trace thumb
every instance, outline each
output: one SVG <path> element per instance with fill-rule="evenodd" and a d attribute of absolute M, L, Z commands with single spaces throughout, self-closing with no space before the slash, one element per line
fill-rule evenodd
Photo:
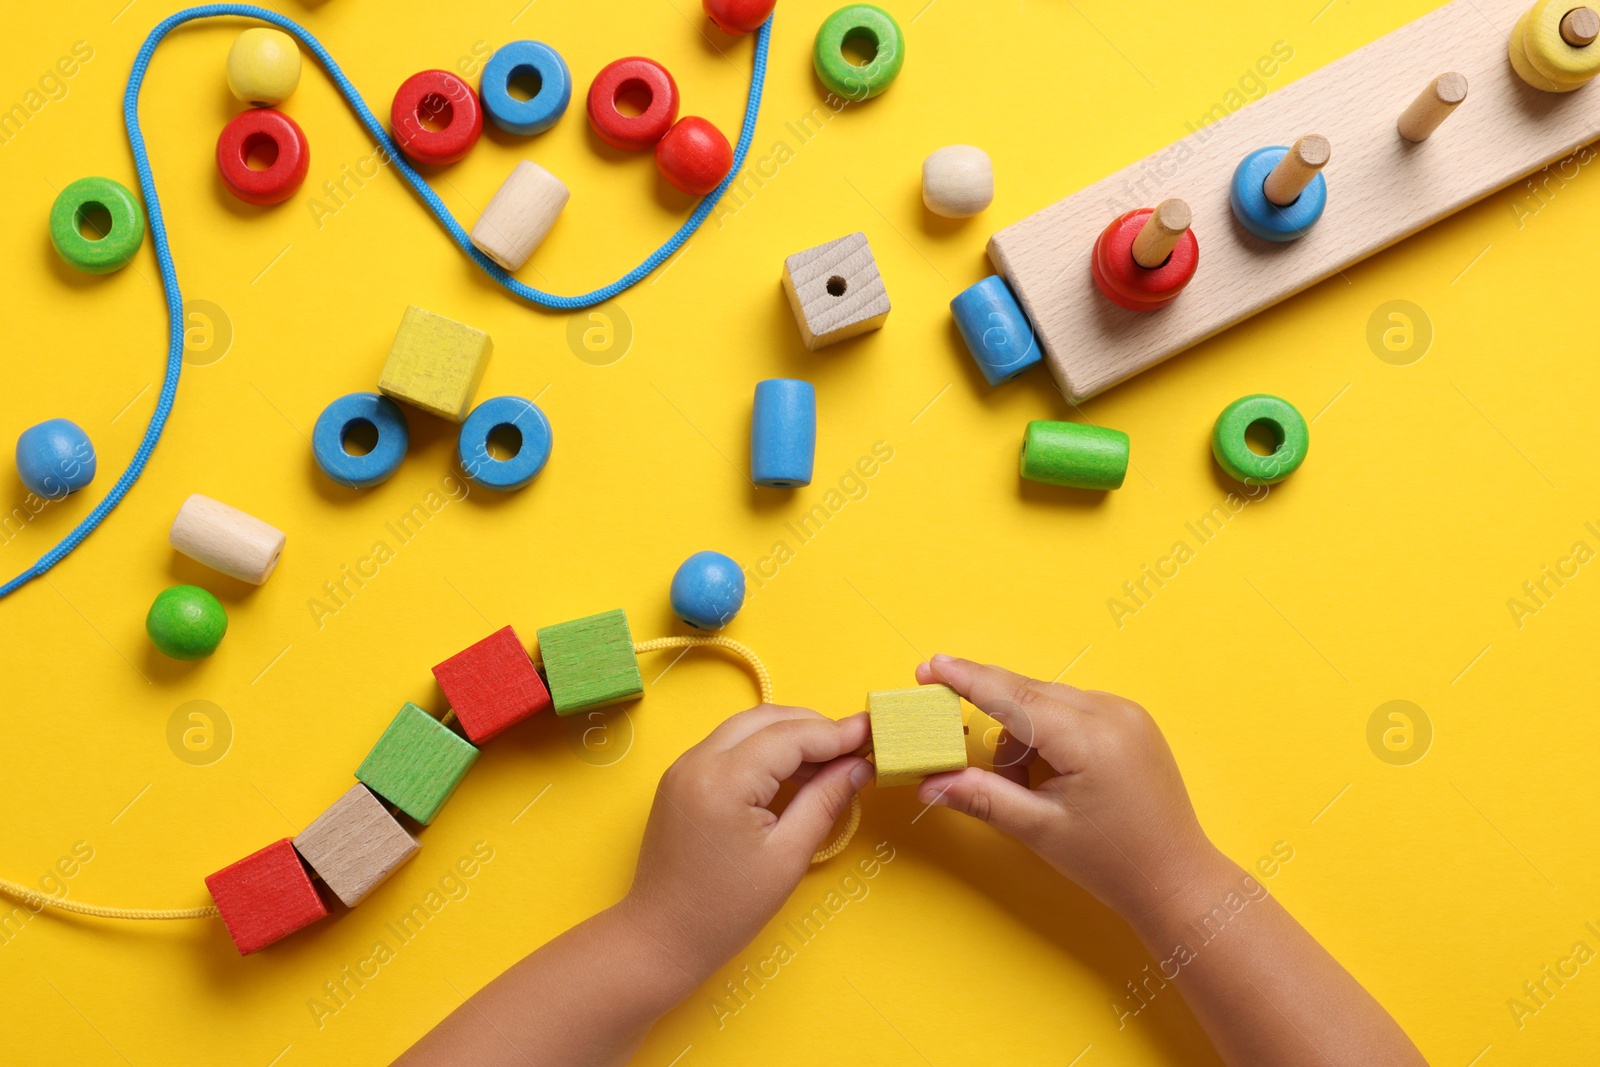
<path fill-rule="evenodd" d="M 924 780 L 918 790 L 918 799 L 926 805 L 947 807 L 986 823 L 1031 847 L 1041 838 L 1049 820 L 1059 813 L 1051 802 L 1033 791 L 998 774 L 978 768 L 970 767 L 962 771 L 932 776 Z"/>
<path fill-rule="evenodd" d="M 846 756 L 832 760 L 819 769 L 797 792 L 782 814 L 773 835 L 785 848 L 801 852 L 808 858 L 818 849 L 858 792 L 873 776 L 872 766 L 863 758 Z"/>

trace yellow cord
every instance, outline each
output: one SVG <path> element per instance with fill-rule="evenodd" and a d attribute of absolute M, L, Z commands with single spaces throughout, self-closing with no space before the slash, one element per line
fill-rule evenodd
<path fill-rule="evenodd" d="M 757 654 L 747 646 L 737 641 L 719 635 L 670 636 L 633 644 L 636 654 L 675 648 L 702 647 L 719 647 L 732 652 L 746 660 L 756 677 L 761 702 L 769 704 L 774 702 L 773 686 L 769 672 Z M 816 851 L 810 861 L 813 865 L 825 862 L 840 854 L 848 845 L 859 826 L 862 812 L 859 794 L 852 797 L 845 825 L 832 843 Z"/>
<path fill-rule="evenodd" d="M 130 920 L 185 920 L 217 917 L 219 912 L 215 905 L 180 909 L 135 909 L 98 906 L 53 897 L 0 877 L 0 892 L 39 910 L 46 908 L 100 918 Z M 765 665 L 753 650 L 739 642 L 717 635 L 667 637 L 633 644 L 635 653 L 643 653 L 666 649 L 705 646 L 724 648 L 745 659 L 755 675 L 762 703 L 773 703 L 773 683 Z M 833 842 L 815 853 L 810 862 L 818 864 L 833 858 L 845 849 L 859 826 L 861 815 L 859 796 L 853 798 L 845 826 Z M 448 711 L 443 720 L 447 725 L 455 717 Z"/>

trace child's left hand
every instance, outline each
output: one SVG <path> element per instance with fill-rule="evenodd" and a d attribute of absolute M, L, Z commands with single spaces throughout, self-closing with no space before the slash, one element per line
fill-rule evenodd
<path fill-rule="evenodd" d="M 873 777 L 871 764 L 851 754 L 869 740 L 868 718 L 863 713 L 835 721 L 809 709 L 763 705 L 730 717 L 674 763 L 662 777 L 648 821 L 632 889 L 616 910 L 627 915 L 639 934 L 654 942 L 689 977 L 700 982 L 747 945 L 787 900 L 854 795 Z M 806 779 L 780 817 L 768 809 L 782 782 L 793 777 Z"/>

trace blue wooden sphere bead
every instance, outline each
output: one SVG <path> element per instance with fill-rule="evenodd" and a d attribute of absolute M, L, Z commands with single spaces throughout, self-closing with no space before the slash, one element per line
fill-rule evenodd
<path fill-rule="evenodd" d="M 491 121 L 507 133 L 519 136 L 529 136 L 547 131 L 562 117 L 571 100 L 572 82 L 569 70 L 559 53 L 541 42 L 525 40 L 509 43 L 496 51 L 484 68 L 480 90 L 483 106 Z M 531 76 L 538 81 L 538 89 L 529 100 L 519 100 L 510 93 L 510 85 L 515 78 Z"/>
<path fill-rule="evenodd" d="M 758 486 L 786 488 L 808 485 L 812 479 L 816 434 L 816 401 L 814 387 L 806 381 L 791 379 L 771 379 L 759 382 L 756 386 L 751 431 L 751 479 Z"/>
<path fill-rule="evenodd" d="M 675 615 L 690 626 L 703 630 L 717 630 L 731 622 L 743 605 L 745 593 L 744 573 L 733 559 L 716 551 L 701 551 L 693 554 L 678 567 L 671 584 L 670 599 Z"/>
<path fill-rule="evenodd" d="M 23 484 L 36 496 L 46 499 L 58 499 L 89 486 L 96 472 L 96 456 L 88 435 L 75 422 L 62 418 L 54 418 L 27 429 L 19 436 L 16 447 L 16 465 Z"/>
<path fill-rule="evenodd" d="M 1258 238 L 1281 243 L 1292 241 L 1304 235 L 1322 216 L 1327 202 L 1327 187 L 1323 175 L 1317 174 L 1294 202 L 1282 208 L 1268 200 L 1263 188 L 1266 179 L 1289 150 L 1285 145 L 1257 149 L 1245 156 L 1234 172 L 1230 190 L 1230 201 L 1234 214 L 1242 226 Z"/>
<path fill-rule="evenodd" d="M 409 441 L 408 427 L 404 414 L 394 401 L 375 393 L 353 393 L 339 398 L 326 407 L 315 424 L 312 441 L 314 458 L 319 467 L 334 481 L 353 488 L 368 488 L 384 482 L 396 472 L 407 452 Z M 346 439 L 351 432 L 366 425 L 376 429 L 378 439 L 372 450 L 364 455 L 356 455 L 347 450 Z"/>
<path fill-rule="evenodd" d="M 1000 276 L 991 275 L 960 293 L 950 304 L 958 329 L 968 349 L 991 387 L 1011 380 L 1041 362 L 1042 354 L 1031 326 L 1010 288 Z"/>
<path fill-rule="evenodd" d="M 542 411 L 530 401 L 516 396 L 501 396 L 484 401 L 475 407 L 461 426 L 458 442 L 458 452 L 463 471 L 473 483 L 493 491 L 508 492 L 525 486 L 542 471 L 550 457 L 553 439 L 550 423 Z M 504 460 L 495 458 L 488 448 L 490 435 L 504 426 L 520 433 L 520 445 L 515 454 Z"/>

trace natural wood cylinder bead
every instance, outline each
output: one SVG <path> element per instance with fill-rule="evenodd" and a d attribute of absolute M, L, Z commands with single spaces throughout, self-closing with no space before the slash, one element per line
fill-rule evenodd
<path fill-rule="evenodd" d="M 925 206 L 934 214 L 949 218 L 966 218 L 979 214 L 991 204 L 994 194 L 994 178 L 991 158 L 982 149 L 968 145 L 951 145 L 935 151 L 924 160 L 922 171 L 922 193 Z"/>
<path fill-rule="evenodd" d="M 185 501 L 173 522 L 169 535 L 170 544 L 177 551 L 226 575 L 259 587 L 271 576 L 286 543 L 284 532 L 236 508 L 199 494 L 193 494 Z"/>
<path fill-rule="evenodd" d="M 525 263 L 552 228 L 566 205 L 570 195 L 566 186 L 550 172 L 532 162 L 523 161 L 518 164 L 488 204 L 470 234 L 473 245 L 507 271 L 516 271 Z"/>
<path fill-rule="evenodd" d="M 1299 138 L 1265 180 L 1263 190 L 1269 202 L 1281 207 L 1291 205 L 1331 158 L 1331 145 L 1324 136 L 1312 134 Z"/>
<path fill-rule="evenodd" d="M 1586 47 L 1594 42 L 1600 35 L 1600 14 L 1590 7 L 1577 7 L 1565 13 L 1559 24 L 1559 31 L 1563 40 L 1574 47 Z"/>
<path fill-rule="evenodd" d="M 1400 135 L 1412 142 L 1421 142 L 1434 132 L 1467 97 L 1468 85 L 1465 75 L 1451 71 L 1435 78 L 1413 101 L 1400 116 L 1397 125 Z"/>
<path fill-rule="evenodd" d="M 1139 266 L 1154 270 L 1165 263 L 1181 238 L 1190 228 L 1192 216 L 1189 206 L 1182 199 L 1169 199 L 1161 202 L 1145 220 L 1132 245 L 1132 256 Z"/>

